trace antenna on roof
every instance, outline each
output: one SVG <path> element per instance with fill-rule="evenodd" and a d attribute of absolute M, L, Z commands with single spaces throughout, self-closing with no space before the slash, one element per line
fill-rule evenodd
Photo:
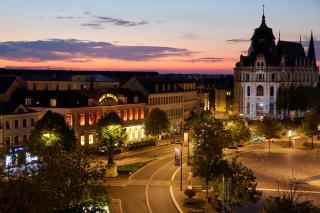
<path fill-rule="evenodd" d="M 263 3 L 263 17 L 264 15 L 264 11 L 265 5 Z"/>
<path fill-rule="evenodd" d="M 300 36 L 300 45 L 302 43 L 301 40 L 301 33 Z"/>
<path fill-rule="evenodd" d="M 278 39 L 280 42 L 280 29 L 279 31 L 279 35 Z"/>

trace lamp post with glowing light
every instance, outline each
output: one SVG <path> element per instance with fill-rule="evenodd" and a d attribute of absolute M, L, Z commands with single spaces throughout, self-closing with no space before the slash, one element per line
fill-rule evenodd
<path fill-rule="evenodd" d="M 289 149 L 290 147 L 291 140 L 290 142 L 292 134 L 292 130 L 289 130 L 288 132 L 289 142 L 288 140 L 289 145 Z"/>

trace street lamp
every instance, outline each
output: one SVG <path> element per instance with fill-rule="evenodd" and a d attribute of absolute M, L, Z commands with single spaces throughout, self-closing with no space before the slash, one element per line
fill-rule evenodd
<path fill-rule="evenodd" d="M 290 147 L 290 142 L 291 144 L 290 140 L 292 135 L 292 130 L 290 130 L 288 131 L 289 141 L 289 149 Z"/>

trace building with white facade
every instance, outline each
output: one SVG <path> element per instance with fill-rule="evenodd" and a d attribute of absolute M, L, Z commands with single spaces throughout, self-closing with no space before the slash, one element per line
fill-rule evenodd
<path fill-rule="evenodd" d="M 267 114 L 276 115 L 277 111 L 276 101 L 279 88 L 291 86 L 310 86 L 315 87 L 318 82 L 318 76 L 319 68 L 316 63 L 315 51 L 312 32 L 307 53 L 307 55 L 301 42 L 293 42 L 280 40 L 280 32 L 277 44 L 275 42 L 275 38 L 272 29 L 266 25 L 265 17 L 263 13 L 261 25 L 255 29 L 248 52 L 247 56 L 240 55 L 240 60 L 234 69 L 234 110 L 236 113 L 243 114 L 246 118 L 255 120 L 261 118 Z"/>

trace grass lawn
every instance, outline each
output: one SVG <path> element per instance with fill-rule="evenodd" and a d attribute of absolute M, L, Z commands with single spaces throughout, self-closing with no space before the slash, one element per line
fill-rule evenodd
<path fill-rule="evenodd" d="M 119 174 L 132 174 L 147 164 L 151 162 L 152 161 L 148 161 L 144 162 L 139 162 L 131 164 L 124 165 L 122 166 L 118 166 L 117 170 Z"/>

